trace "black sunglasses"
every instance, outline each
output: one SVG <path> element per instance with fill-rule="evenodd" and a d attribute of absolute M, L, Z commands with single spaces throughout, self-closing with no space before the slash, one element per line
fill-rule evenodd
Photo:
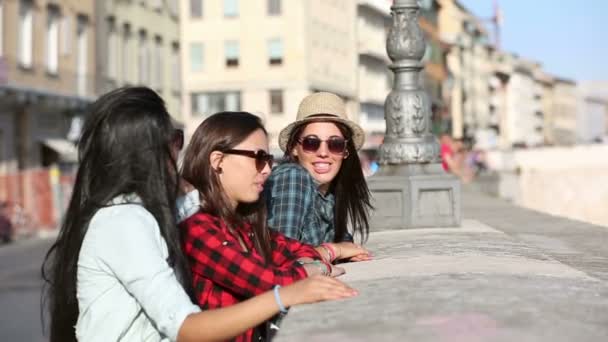
<path fill-rule="evenodd" d="M 255 159 L 256 171 L 261 172 L 267 164 L 271 170 L 274 162 L 274 158 L 272 154 L 270 154 L 263 150 L 254 151 L 248 150 L 232 149 L 228 149 L 230 150 L 223 151 L 223 153 L 230 154 L 240 155 L 249 157 Z"/>
<path fill-rule="evenodd" d="M 174 129 L 174 131 L 171 140 L 173 146 L 180 150 L 183 148 L 184 144 L 184 134 L 183 130 L 179 129 Z"/>
<path fill-rule="evenodd" d="M 332 153 L 337 154 L 343 154 L 346 150 L 347 144 L 347 140 L 341 137 L 331 137 L 327 140 L 323 140 L 314 135 L 312 136 L 308 136 L 301 138 L 298 142 L 302 147 L 305 152 L 315 153 L 320 147 L 322 142 L 326 142 L 328 150 Z"/>

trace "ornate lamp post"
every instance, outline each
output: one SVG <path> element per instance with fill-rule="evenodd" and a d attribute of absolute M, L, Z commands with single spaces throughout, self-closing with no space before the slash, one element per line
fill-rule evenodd
<path fill-rule="evenodd" d="M 421 61 L 426 49 L 423 33 L 418 22 L 419 9 L 418 0 L 394 0 L 391 12 L 393 20 L 387 39 L 387 53 L 393 63 L 390 67 L 395 76 L 393 87 L 385 102 L 386 131 L 384 141 L 380 148 L 380 169 L 377 174 L 370 178 L 369 183 L 374 199 L 376 210 L 372 218 L 372 227 L 377 230 L 422 227 L 460 226 L 460 183 L 457 178 L 444 172 L 441 165 L 440 148 L 436 138 L 431 132 L 431 108 L 429 98 L 420 84 L 420 73 L 424 67 Z"/>

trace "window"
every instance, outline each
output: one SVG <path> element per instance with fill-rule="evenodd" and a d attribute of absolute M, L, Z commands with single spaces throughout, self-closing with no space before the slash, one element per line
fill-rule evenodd
<path fill-rule="evenodd" d="M 366 114 L 369 121 L 378 120 L 384 120 L 384 106 L 382 105 L 373 104 L 369 103 L 362 103 L 360 109 L 361 113 L 365 113 Z"/>
<path fill-rule="evenodd" d="M 150 6 L 153 10 L 158 11 L 160 12 L 162 8 L 162 0 L 148 0 L 148 2 Z"/>
<path fill-rule="evenodd" d="M 130 60 L 131 56 L 130 52 L 131 38 L 131 28 L 129 24 L 125 24 L 123 28 L 123 33 L 122 46 L 121 53 L 122 51 L 121 62 L 121 74 L 123 78 L 123 83 L 128 84 L 131 80 L 129 72 L 129 65 L 131 65 Z"/>
<path fill-rule="evenodd" d="M 241 111 L 241 94 L 237 91 L 233 92 L 221 92 L 199 93 L 194 93 L 191 95 L 192 107 L 192 114 L 206 116 L 223 111 Z"/>
<path fill-rule="evenodd" d="M 118 58 L 118 36 L 117 36 L 115 20 L 113 17 L 107 19 L 107 27 L 108 32 L 107 39 L 107 75 L 109 79 L 113 80 L 117 77 L 118 73 L 117 56 Z"/>
<path fill-rule="evenodd" d="M 199 72 L 203 71 L 204 65 L 204 45 L 201 43 L 190 43 L 190 63 L 192 72 Z"/>
<path fill-rule="evenodd" d="M 19 64 L 25 68 L 31 68 L 33 61 L 33 4 L 31 0 L 21 0 L 19 4 L 19 25 L 18 56 Z"/>
<path fill-rule="evenodd" d="M 163 44 L 162 37 L 156 36 L 154 40 L 154 45 L 152 57 L 151 70 L 153 74 L 152 84 L 154 88 L 159 91 L 162 91 L 164 79 L 163 77 L 164 67 L 162 50 L 163 48 Z"/>
<path fill-rule="evenodd" d="M 225 44 L 225 50 L 226 66 L 229 67 L 237 67 L 239 64 L 239 47 L 238 42 L 234 41 L 227 41 Z"/>
<path fill-rule="evenodd" d="M 61 25 L 61 54 L 65 56 L 71 53 L 72 37 L 72 30 L 71 19 L 69 15 L 62 16 Z"/>
<path fill-rule="evenodd" d="M 83 96 L 87 94 L 87 65 L 88 53 L 87 55 L 88 47 L 88 18 L 84 16 L 79 16 L 77 24 L 77 54 L 76 58 L 77 64 L 76 70 L 77 78 L 77 94 Z"/>
<path fill-rule="evenodd" d="M 268 15 L 280 15 L 281 13 L 281 0 L 267 0 Z"/>
<path fill-rule="evenodd" d="M 429 44 L 427 39 L 425 38 L 426 43 L 425 50 L 423 57 L 421 61 L 423 63 L 428 63 L 431 57 L 432 53 L 432 48 L 431 44 Z"/>
<path fill-rule="evenodd" d="M 190 0 L 190 12 L 191 18 L 202 18 L 203 14 L 203 0 Z"/>
<path fill-rule="evenodd" d="M 141 30 L 139 34 L 138 55 L 138 80 L 139 84 L 143 85 L 147 85 L 149 82 L 149 74 L 150 70 L 149 63 L 150 59 L 149 54 L 149 50 L 147 34 L 145 30 Z"/>
<path fill-rule="evenodd" d="M 432 0 L 423 0 L 419 2 L 421 3 L 420 4 L 421 8 L 428 10 L 432 8 L 432 4 L 433 4 Z"/>
<path fill-rule="evenodd" d="M 179 43 L 173 41 L 171 48 L 171 77 L 172 75 L 171 83 L 172 81 L 171 89 L 175 92 L 179 92 L 181 88 L 181 81 L 180 58 L 180 54 Z"/>
<path fill-rule="evenodd" d="M 166 3 L 170 16 L 176 19 L 179 17 L 179 1 L 167 1 Z"/>
<path fill-rule="evenodd" d="M 58 74 L 59 34 L 60 12 L 58 7 L 53 5 L 49 5 L 47 11 L 46 40 L 45 50 L 46 68 L 47 72 L 54 75 Z"/>
<path fill-rule="evenodd" d="M 238 0 L 224 0 L 224 16 L 227 17 L 237 17 L 238 15 L 238 7 L 239 3 Z"/>
<path fill-rule="evenodd" d="M 272 65 L 281 65 L 283 61 L 283 47 L 282 40 L 277 38 L 278 39 L 273 39 L 269 40 L 268 44 L 269 64 Z"/>
<path fill-rule="evenodd" d="M 270 112 L 273 114 L 278 114 L 283 113 L 283 91 L 281 90 L 270 90 Z"/>

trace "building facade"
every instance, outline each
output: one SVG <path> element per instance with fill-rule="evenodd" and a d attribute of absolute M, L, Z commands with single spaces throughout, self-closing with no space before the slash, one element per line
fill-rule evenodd
<path fill-rule="evenodd" d="M 450 45 L 445 43 L 441 38 L 439 23 L 439 15 L 441 7 L 440 2 L 436 0 L 424 0 L 420 2 L 420 14 L 419 23 L 425 37 L 426 49 L 423 59 L 424 69 L 421 73 L 421 83 L 429 95 L 432 106 L 432 130 L 436 135 L 449 130 L 451 123 L 449 116 L 444 115 L 448 112 L 448 105 L 449 101 L 448 90 L 450 85 L 446 59 L 446 55 L 450 48 Z"/>
<path fill-rule="evenodd" d="M 552 139 L 551 143 L 557 145 L 574 145 L 577 141 L 578 125 L 578 95 L 577 86 L 574 81 L 562 78 L 555 78 L 553 89 L 553 104 L 548 127 L 551 132 Z"/>
<path fill-rule="evenodd" d="M 276 148 L 278 131 L 295 118 L 297 107 L 302 98 L 314 91 L 331 91 L 346 99 L 350 119 L 359 120 L 367 132 L 366 149 L 376 149 L 382 141 L 385 132 L 384 102 L 392 87 L 392 75 L 385 45 L 388 28 L 392 21 L 390 14 L 391 0 L 336 0 L 332 1 L 312 0 L 237 0 L 207 1 L 181 1 L 181 35 L 183 75 L 183 111 L 188 117 L 189 134 L 209 114 L 223 110 L 244 110 L 256 113 L 264 118 L 270 135 L 271 145 Z M 428 61 L 436 64 L 427 74 L 426 83 L 437 95 L 446 73 L 442 63 L 441 49 L 428 49 L 436 52 Z M 429 43 L 439 47 L 436 21 L 431 13 L 437 13 L 437 2 L 427 1 L 430 5 L 422 10 L 421 22 Z M 215 32 L 211 37 L 200 32 Z"/>
<path fill-rule="evenodd" d="M 499 20 L 495 18 L 480 19 L 467 10 L 458 0 L 440 0 L 439 25 L 441 38 L 452 46 L 446 58 L 449 72 L 449 109 L 451 117 L 452 135 L 456 138 L 471 139 L 479 149 L 510 149 L 514 147 L 533 147 L 548 144 L 572 144 L 576 139 L 576 109 L 575 82 L 557 78 L 546 74 L 540 63 L 498 49 L 489 42 L 489 36 L 484 26 L 484 21 Z"/>
<path fill-rule="evenodd" d="M 85 106 L 92 101 L 94 95 L 95 63 L 94 45 L 95 33 L 94 1 L 90 0 L 35 0 L 1 0 L 0 6 L 0 200 L 7 201 L 27 212 L 36 225 L 50 227 L 56 223 L 69 190 L 64 188 L 63 176 L 69 177 L 76 159 L 75 147 L 72 142 L 77 138 Z"/>
<path fill-rule="evenodd" d="M 102 94 L 115 88 L 127 85 L 145 85 L 153 89 L 163 97 L 172 116 L 178 121 L 183 121 L 181 110 L 181 84 L 179 26 L 179 2 L 175 0 L 105 0 L 95 1 L 96 7 L 96 73 L 95 94 Z"/>
<path fill-rule="evenodd" d="M 500 51 L 494 50 L 491 56 L 491 73 L 489 91 L 489 122 L 487 122 L 490 132 L 486 136 L 488 143 L 482 143 L 482 148 L 491 148 L 509 149 L 516 147 L 530 147 L 543 145 L 546 141 L 546 119 L 545 112 L 551 110 L 553 97 L 551 78 L 543 73 L 539 63 L 523 59 L 516 55 Z M 549 91 L 545 91 L 545 87 L 549 87 Z"/>
<path fill-rule="evenodd" d="M 535 77 L 535 72 L 536 64 L 518 60 L 507 84 L 507 97 L 506 120 L 507 125 L 503 133 L 506 141 L 506 147 L 530 147 L 542 145 L 544 141 L 542 106 L 542 91 Z"/>
<path fill-rule="evenodd" d="M 492 48 L 489 43 L 488 34 L 480 20 L 469 11 L 457 0 L 440 0 L 438 17 L 439 35 L 442 41 L 450 45 L 449 51 L 446 58 L 446 62 L 450 78 L 449 82 L 450 87 L 446 89 L 449 100 L 448 109 L 451 119 L 451 133 L 456 138 L 475 139 L 477 135 L 487 135 L 490 131 L 492 122 L 489 99 L 489 87 L 492 74 Z"/>
<path fill-rule="evenodd" d="M 356 120 L 357 106 L 357 74 L 356 8 L 350 0 L 325 1 L 319 0 L 291 0 L 239 0 L 209 1 L 194 0 L 181 2 L 181 29 L 183 97 L 183 112 L 186 116 L 187 132 L 189 136 L 203 119 L 213 113 L 226 110 L 244 110 L 260 115 L 264 120 L 270 136 L 271 146 L 276 153 L 278 131 L 295 119 L 298 103 L 310 92 L 324 90 L 336 93 L 346 99 L 351 117 Z"/>
<path fill-rule="evenodd" d="M 392 87 L 392 73 L 389 68 L 391 62 L 386 53 L 386 38 L 392 21 L 390 13 L 390 1 L 382 0 L 359 0 L 357 10 L 357 39 L 359 66 L 358 64 L 358 84 L 359 114 L 360 124 L 365 128 L 367 136 L 364 149 L 371 150 L 377 149 L 382 142 L 386 129 L 386 123 L 384 117 L 384 102 Z"/>
<path fill-rule="evenodd" d="M 587 143 L 608 142 L 608 82 L 594 81 L 586 81 L 578 84 L 578 119 L 579 123 L 578 132 L 578 141 L 582 143 Z"/>

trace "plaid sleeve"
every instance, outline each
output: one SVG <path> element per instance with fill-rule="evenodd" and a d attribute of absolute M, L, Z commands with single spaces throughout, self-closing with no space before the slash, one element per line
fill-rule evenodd
<path fill-rule="evenodd" d="M 288 168 L 271 175 L 271 179 L 268 210 L 268 226 L 276 230 L 293 239 L 301 240 L 302 230 L 304 220 L 306 213 L 309 209 L 312 196 L 311 190 L 313 187 L 312 181 L 309 175 L 306 171 L 298 168 Z"/>
<path fill-rule="evenodd" d="M 193 273 L 210 280 L 218 285 L 227 289 L 235 294 L 248 298 L 272 289 L 274 285 L 288 285 L 307 276 L 305 268 L 294 260 L 290 267 L 277 267 L 267 263 L 256 253 L 244 252 L 240 246 L 229 239 L 221 229 L 209 221 L 194 220 L 186 223 L 188 232 L 184 245 L 186 254 L 191 262 L 191 269 Z"/>
<path fill-rule="evenodd" d="M 289 264 L 294 260 L 306 257 L 322 261 L 324 260 L 315 249 L 313 246 L 285 236 L 284 234 L 275 231 L 271 231 L 271 237 L 273 253 L 272 258 L 275 265 L 279 265 Z"/>

